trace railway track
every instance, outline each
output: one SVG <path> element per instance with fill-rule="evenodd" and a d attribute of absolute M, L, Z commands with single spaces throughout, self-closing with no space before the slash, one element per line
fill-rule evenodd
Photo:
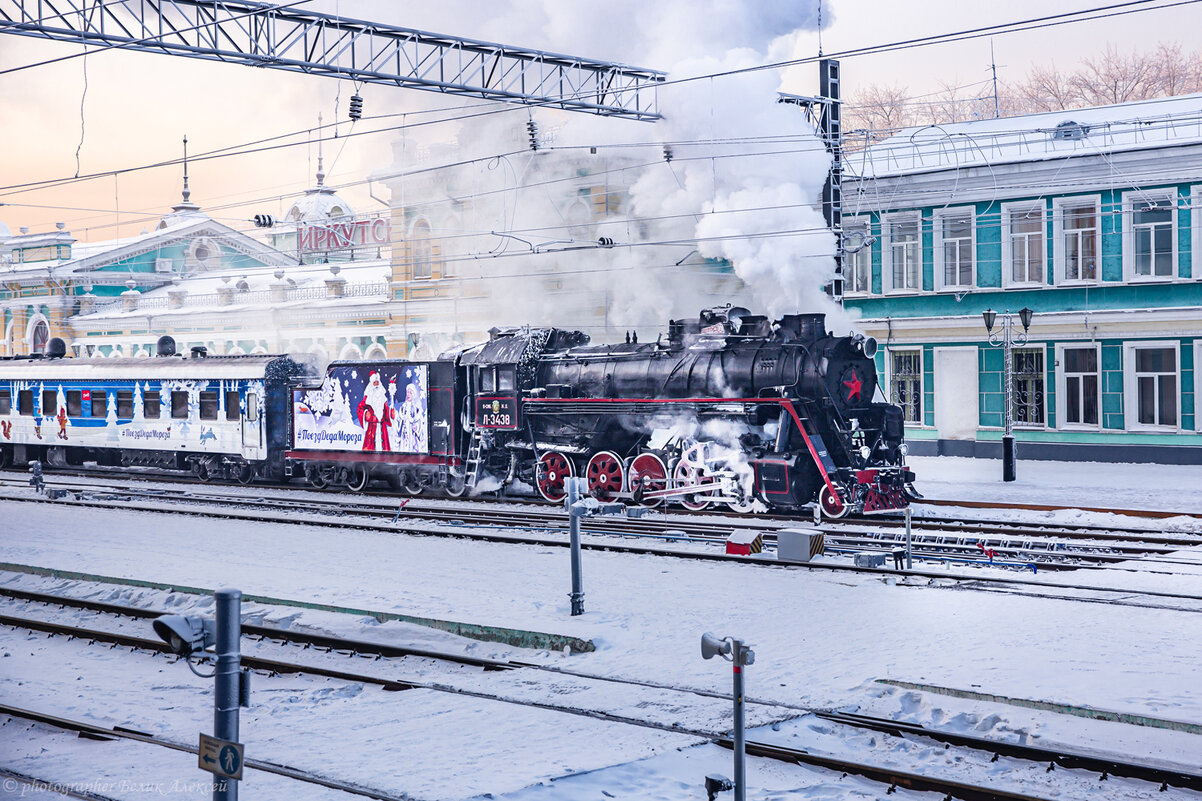
<path fill-rule="evenodd" d="M 813 715 L 846 729 L 871 731 L 904 741 L 927 740 L 984 756 L 963 759 L 1008 758 L 1038 765 L 1034 772 L 1042 774 L 1044 764 L 1096 773 L 1101 781 L 1115 776 L 1148 783 L 1148 792 L 1172 787 L 1202 791 L 1202 775 L 1101 755 L 1000 741 L 923 727 L 898 721 L 749 699 L 747 703 L 772 708 L 777 718 Z M 946 797 L 971 801 L 1047 801 L 1047 797 L 1012 790 L 983 786 L 948 777 L 900 770 L 894 766 L 753 740 L 746 743 L 749 756 L 817 766 L 840 773 L 859 775 L 888 786 L 943 793 Z M 560 670 L 521 661 L 497 660 L 264 627 L 244 625 L 246 637 L 279 640 L 308 652 L 316 648 L 351 665 L 359 657 L 374 655 L 377 660 L 414 656 L 440 660 L 485 671 L 527 670 Z M 443 692 L 464 693 L 489 700 L 529 705 L 529 701 L 417 681 L 381 677 L 379 668 L 367 673 L 353 666 L 335 668 L 248 655 L 242 660 L 247 667 L 272 674 L 305 673 L 397 690 L 421 687 Z M 0 625 L 113 646 L 166 653 L 165 643 L 116 632 L 3 614 Z M 97 739 L 124 739 L 194 753 L 195 747 L 140 731 L 106 727 L 3 704 L 0 714 L 33 721 Z M 159 615 L 162 611 L 0 587 L 0 594 L 14 601 L 66 607 L 97 613 L 144 619 Z M 731 741 L 722 732 L 586 709 L 554 704 L 541 704 L 544 709 L 688 735 L 731 748 Z M 248 768 L 384 801 L 402 798 L 361 784 L 334 780 L 317 773 L 270 761 L 247 759 Z M 721 694 L 686 688 L 651 685 L 717 701 L 727 699 Z M 605 676 L 587 676 L 592 680 L 646 687 L 646 683 Z M 588 675 L 578 671 L 569 671 L 574 676 Z"/>
<path fill-rule="evenodd" d="M 207 504 L 218 515 L 232 516 L 232 511 L 221 507 L 236 506 L 242 515 L 253 512 L 294 515 L 300 513 L 369 525 L 407 521 L 527 532 L 562 531 L 567 523 L 564 511 L 544 505 L 455 502 L 451 505 L 425 500 L 338 495 L 336 505 L 323 499 L 303 500 L 288 493 L 250 495 L 242 488 L 233 491 L 213 486 L 183 494 L 127 481 L 75 484 L 55 478 L 50 486 L 76 497 L 78 503 L 113 506 L 134 502 L 160 503 L 178 508 L 182 504 Z M 921 521 L 914 527 L 913 552 L 918 559 L 989 564 L 1008 559 L 1034 569 L 1061 570 L 1120 564 L 1138 559 L 1145 563 L 1174 564 L 1163 557 L 1180 548 L 1202 544 L 1202 537 L 1148 537 L 1136 530 L 1100 536 L 1047 528 L 1017 528 L 1005 536 L 997 536 L 1001 529 L 960 526 L 958 537 L 945 534 L 946 528 Z M 585 533 L 630 536 L 663 540 L 722 543 L 733 528 L 758 530 L 768 545 L 774 545 L 776 532 L 793 522 L 767 518 L 738 518 L 664 514 L 640 519 L 592 518 L 585 525 Z M 864 551 L 893 552 L 903 547 L 898 521 L 875 520 L 851 523 L 824 523 L 828 548 L 834 551 Z M 0 485 L 27 486 L 26 481 L 2 478 Z"/>
<path fill-rule="evenodd" d="M 47 481 L 58 478 L 90 478 L 113 482 L 137 480 L 209 488 L 239 488 L 248 492 L 318 493 L 339 499 L 385 498 L 394 503 L 409 501 L 419 504 L 455 504 L 457 508 L 476 503 L 548 510 L 554 515 L 560 507 L 537 499 L 485 495 L 453 499 L 427 495 L 411 496 L 391 490 L 371 489 L 358 493 L 335 489 L 318 490 L 311 487 L 261 484 L 243 485 L 232 482 L 202 482 L 189 474 L 171 475 L 119 472 L 104 468 L 70 468 L 47 473 Z M 1120 540 L 1135 537 L 1152 544 L 1181 545 L 1202 544 L 1202 534 L 1168 536 L 1157 530 L 1140 527 L 1089 523 L 1017 523 L 1013 520 L 953 519 L 927 516 L 921 512 L 913 516 L 925 529 L 982 536 L 1012 536 L 1017 531 L 1030 531 L 1033 535 L 1078 539 Z M 923 499 L 917 506 L 1035 511 L 1039 512 L 1084 511 L 1147 519 L 1192 518 L 1202 522 L 1202 513 L 1170 512 L 1093 507 L 1064 507 L 1040 504 Z M 809 515 L 758 514 L 741 515 L 725 509 L 708 509 L 695 512 L 673 511 L 665 515 L 685 519 L 715 517 L 730 521 L 739 521 L 739 526 L 768 528 L 811 523 Z M 904 526 L 901 516 L 889 514 L 835 520 L 823 519 L 823 526 L 852 526 L 869 524 L 883 529 Z M 0 469 L 0 479 L 21 486 L 28 486 L 29 473 Z"/>

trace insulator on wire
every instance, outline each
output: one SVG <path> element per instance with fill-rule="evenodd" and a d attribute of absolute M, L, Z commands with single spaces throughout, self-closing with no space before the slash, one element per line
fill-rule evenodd
<path fill-rule="evenodd" d="M 256 214 L 253 218 L 253 222 L 256 227 L 265 228 L 269 228 L 273 226 L 274 222 L 273 217 L 267 214 Z"/>
<path fill-rule="evenodd" d="M 536 123 L 531 118 L 527 123 L 527 127 L 530 145 L 532 151 L 536 151 L 539 149 L 538 138 L 538 132 Z"/>
<path fill-rule="evenodd" d="M 362 115 L 363 99 L 358 93 L 351 96 L 349 103 L 348 115 L 350 119 L 356 121 L 360 119 Z"/>
<path fill-rule="evenodd" d="M 669 163 L 673 160 L 674 154 L 672 148 L 666 145 L 663 148 L 663 157 L 665 161 Z"/>

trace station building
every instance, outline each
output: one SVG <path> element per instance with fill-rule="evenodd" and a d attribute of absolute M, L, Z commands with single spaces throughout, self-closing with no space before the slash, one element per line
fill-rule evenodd
<path fill-rule="evenodd" d="M 63 338 L 73 355 L 132 355 L 153 353 L 158 333 L 155 319 L 142 315 L 91 326 L 83 322 L 101 308 L 133 304 L 142 295 L 194 278 L 229 272 L 239 274 L 277 267 L 290 262 L 286 255 L 203 214 L 189 198 L 186 188 L 183 199 L 151 229 L 132 237 L 85 243 L 77 241 L 61 223 L 54 232 L 32 233 L 22 228 L 19 234 L 0 237 L 0 308 L 3 314 L 3 340 L 0 344 L 0 357 L 43 353 L 51 336 Z"/>
<path fill-rule="evenodd" d="M 913 453 L 1000 456 L 1005 415 L 1004 350 L 989 343 L 982 312 L 1034 312 L 1025 343 L 1014 347 L 1011 412 L 1020 458 L 1181 463 L 1202 463 L 1202 279 L 1202 265 L 1192 254 L 1202 223 L 1202 94 L 1146 102 L 907 129 L 846 159 L 858 177 L 844 182 L 844 239 L 856 251 L 845 257 L 846 305 L 861 312 L 864 330 L 882 343 L 877 362 L 892 401 L 904 408 Z"/>

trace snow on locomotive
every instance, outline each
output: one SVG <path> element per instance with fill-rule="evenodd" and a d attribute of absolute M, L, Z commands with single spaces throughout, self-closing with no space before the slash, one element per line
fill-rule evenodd
<path fill-rule="evenodd" d="M 333 363 L 323 385 L 294 392 L 293 450 L 286 454 L 293 472 L 303 471 L 314 485 L 341 484 L 360 490 L 373 474 L 392 478 L 411 494 L 433 489 L 457 496 L 467 491 L 536 492 L 549 502 L 563 499 L 566 477 L 583 476 L 593 496 L 654 505 L 673 503 L 695 511 L 716 504 L 747 512 L 758 502 L 771 509 L 796 509 L 817 501 L 828 516 L 904 508 L 913 476 L 906 468 L 901 409 L 876 400 L 875 341 L 861 336 L 835 337 L 826 332 L 822 314 L 788 315 L 774 322 L 743 309 L 726 307 L 702 312 L 698 319 L 672 321 L 666 341 L 591 346 L 585 333 L 550 328 L 494 330 L 488 342 L 444 355 L 436 362 Z"/>

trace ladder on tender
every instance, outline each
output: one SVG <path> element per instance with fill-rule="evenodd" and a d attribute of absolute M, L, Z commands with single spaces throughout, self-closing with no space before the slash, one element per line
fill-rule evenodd
<path fill-rule="evenodd" d="M 475 487 L 478 479 L 479 468 L 482 462 L 481 456 L 483 444 L 481 431 L 477 428 L 472 434 L 469 445 L 466 462 L 465 487 L 469 490 Z"/>

